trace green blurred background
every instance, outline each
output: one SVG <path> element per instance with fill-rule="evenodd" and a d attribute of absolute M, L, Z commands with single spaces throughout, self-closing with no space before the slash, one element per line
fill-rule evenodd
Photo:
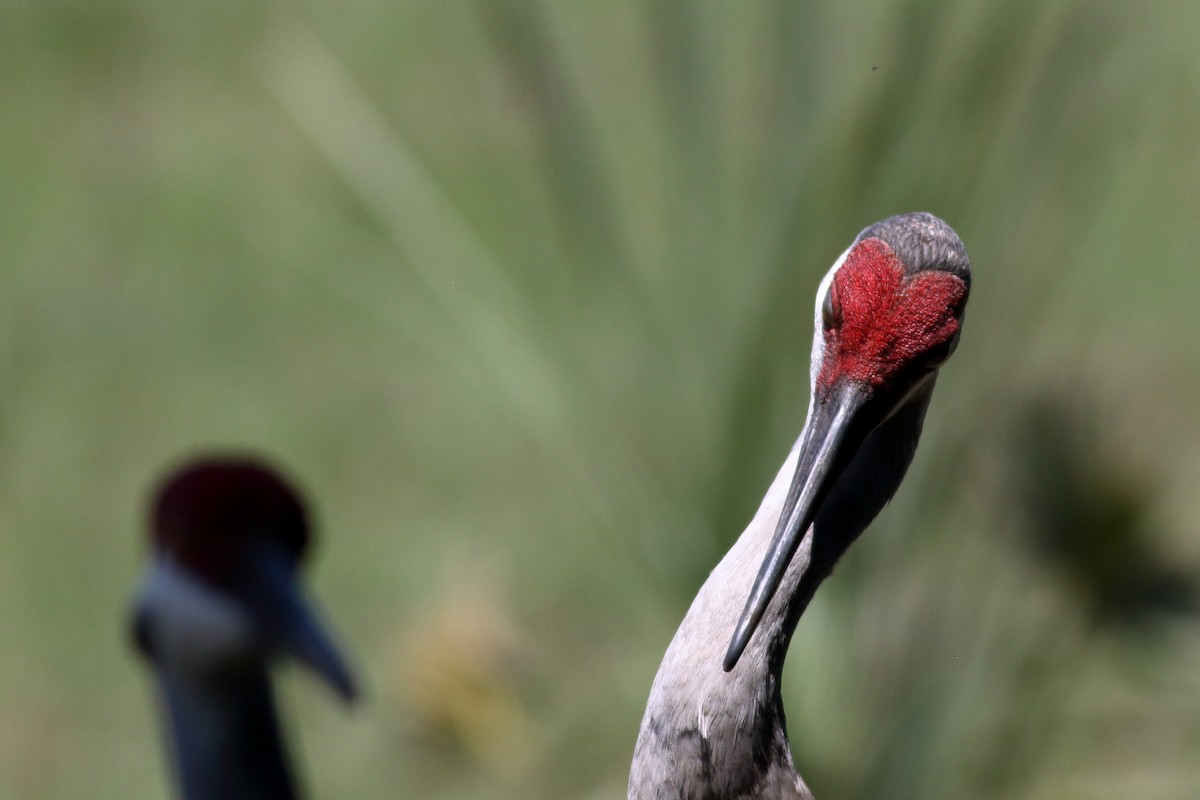
<path fill-rule="evenodd" d="M 944 216 L 967 243 L 976 275 L 962 347 L 943 373 L 916 461 L 900 493 L 817 596 L 793 642 L 783 688 L 798 765 L 820 799 L 1200 797 L 1200 494 L 1200 351 L 1200 59 L 1195 48 L 1200 5 L 1067 1 L 735 2 L 221 2 L 6 0 L 0 25 L 0 798 L 152 798 L 167 794 L 150 683 L 127 647 L 122 614 L 143 561 L 146 493 L 163 471 L 189 453 L 216 448 L 268 453 L 311 492 L 323 535 L 309 578 L 369 685 L 368 702 L 347 712 L 302 672 L 286 670 L 280 690 L 313 798 L 621 798 L 643 705 L 660 655 L 699 584 L 750 516 L 804 420 L 814 290 L 829 264 L 867 223 L 918 208 Z"/>

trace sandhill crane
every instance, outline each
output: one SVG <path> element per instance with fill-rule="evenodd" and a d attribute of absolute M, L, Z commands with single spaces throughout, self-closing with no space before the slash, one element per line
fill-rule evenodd
<path fill-rule="evenodd" d="M 733 800 L 737 798 L 813 798 L 795 769 L 786 732 L 780 689 L 781 670 L 794 627 L 822 580 L 897 489 L 914 453 L 938 371 L 958 343 L 971 278 L 968 258 L 960 239 L 945 222 L 926 212 L 888 218 L 864 229 L 821 280 L 816 299 L 810 403 L 804 428 L 749 525 L 704 583 L 669 646 L 653 684 L 634 753 L 628 792 L 630 800 Z"/>
<path fill-rule="evenodd" d="M 310 534 L 305 508 L 297 492 L 269 467 L 245 458 L 215 458 L 191 462 L 169 476 L 156 495 L 150 521 L 152 559 L 135 602 L 132 624 L 137 648 L 152 666 L 158 680 L 180 796 L 186 800 L 289 800 L 299 794 L 276 716 L 268 665 L 275 657 L 290 657 L 308 666 L 348 702 L 355 698 L 355 684 L 345 663 L 323 629 L 294 576 L 309 546 Z"/>

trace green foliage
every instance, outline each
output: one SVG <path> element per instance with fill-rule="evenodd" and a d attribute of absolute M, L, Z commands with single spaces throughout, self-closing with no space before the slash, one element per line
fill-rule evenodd
<path fill-rule="evenodd" d="M 785 690 L 798 765 L 820 798 L 1192 798 L 1200 781 L 1200 644 L 1190 610 L 1125 608 L 1128 569 L 1157 565 L 1186 593 L 1200 574 L 1196 397 L 1200 106 L 1192 5 L 1048 2 L 540 2 L 273 4 L 49 1 L 0 8 L 0 315 L 0 432 L 0 797 L 161 798 L 166 787 L 149 684 L 122 637 L 122 615 L 142 558 L 145 493 L 166 466 L 193 450 L 239 448 L 267 452 L 310 488 L 323 529 L 311 582 L 366 674 L 368 702 L 347 715 L 304 676 L 283 683 L 313 797 L 621 797 L 642 707 L 659 657 L 695 589 L 748 518 L 803 421 L 814 288 L 860 228 L 891 213 L 925 208 L 946 218 L 967 243 L 976 276 L 962 347 L 942 375 L 915 467 L 898 497 L 817 596 L 793 643 Z"/>

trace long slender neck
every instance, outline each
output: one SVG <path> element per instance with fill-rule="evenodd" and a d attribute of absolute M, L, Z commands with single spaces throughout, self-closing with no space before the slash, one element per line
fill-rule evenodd
<path fill-rule="evenodd" d="M 786 735 L 777 672 L 770 671 L 768 654 L 783 632 L 786 600 L 794 594 L 811 553 L 811 531 L 805 538 L 737 667 L 728 674 L 721 669 L 723 654 L 771 539 L 798 456 L 794 447 L 748 527 L 704 583 L 668 648 L 654 682 L 634 754 L 628 796 L 630 800 L 673 798 L 691 800 L 767 796 L 760 794 L 770 781 L 792 792 L 775 797 L 811 798 L 796 773 Z"/>
<path fill-rule="evenodd" d="M 299 796 L 292 776 L 285 745 L 280 734 L 272 690 L 265 668 L 255 668 L 215 685 L 197 685 L 194 681 L 163 675 L 161 682 L 170 710 L 176 764 L 181 795 L 186 800 L 291 800 Z"/>
<path fill-rule="evenodd" d="M 743 656 L 729 674 L 721 668 L 724 652 L 773 535 L 798 458 L 797 446 L 789 454 L 748 527 L 704 583 L 668 648 L 655 679 L 635 749 L 628 794 L 629 800 L 717 800 L 721 798 L 795 798 L 811 800 L 812 796 L 795 770 L 787 737 L 779 682 L 784 656 L 798 620 L 821 581 L 829 574 L 838 558 L 890 498 L 910 463 L 932 388 L 932 382 L 869 435 L 834 486 L 799 547 Z"/>

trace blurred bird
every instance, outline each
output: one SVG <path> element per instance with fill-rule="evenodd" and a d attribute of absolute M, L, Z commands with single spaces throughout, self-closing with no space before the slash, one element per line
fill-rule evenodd
<path fill-rule="evenodd" d="M 191 462 L 169 476 L 156 494 L 150 524 L 152 558 L 136 599 L 132 623 L 136 647 L 154 669 L 163 701 L 178 789 L 184 800 L 288 800 L 299 795 L 279 726 L 268 669 L 273 659 L 290 658 L 308 666 L 348 703 L 357 696 L 353 678 L 333 642 L 328 637 L 295 578 L 311 538 L 305 507 L 296 491 L 270 468 L 246 458 L 213 458 Z"/>
<path fill-rule="evenodd" d="M 971 280 L 968 258 L 960 239 L 945 222 L 926 212 L 890 217 L 863 230 L 822 279 L 816 298 L 810 404 L 804 428 L 750 524 L 703 585 L 668 648 L 654 681 L 635 750 L 628 791 L 630 800 L 716 800 L 720 798 L 813 798 L 795 769 L 786 732 L 780 685 L 782 666 L 795 625 L 824 577 L 896 491 L 914 454 L 939 368 L 957 347 Z"/>

